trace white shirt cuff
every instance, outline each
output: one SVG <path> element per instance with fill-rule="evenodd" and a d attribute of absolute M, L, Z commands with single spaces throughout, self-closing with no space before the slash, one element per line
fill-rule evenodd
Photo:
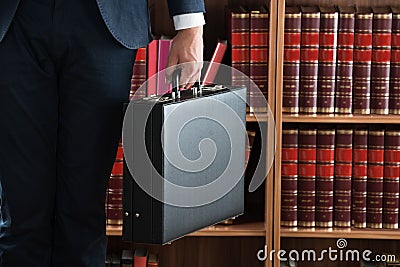
<path fill-rule="evenodd" d="M 204 14 L 202 13 L 187 13 L 189 14 L 184 14 L 173 16 L 174 26 L 175 26 L 175 30 L 181 30 L 195 27 L 204 25 L 205 23 Z"/>

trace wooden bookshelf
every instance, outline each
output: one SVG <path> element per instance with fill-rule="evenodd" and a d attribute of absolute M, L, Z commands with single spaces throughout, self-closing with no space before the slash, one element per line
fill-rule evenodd
<path fill-rule="evenodd" d="M 290 228 L 282 227 L 280 233 L 280 237 L 306 238 L 337 238 L 360 239 L 375 239 L 396 240 L 400 240 L 400 231 L 395 230 L 383 229 L 357 229 L 353 228 L 349 229 L 331 228 L 326 229 L 312 228 Z"/>
<path fill-rule="evenodd" d="M 362 123 L 366 124 L 370 123 L 383 124 L 400 124 L 400 115 L 291 115 L 283 114 L 282 117 L 282 122 L 309 123 Z"/>
<path fill-rule="evenodd" d="M 217 236 L 225 237 L 229 236 L 242 237 L 240 236 L 247 237 L 266 237 L 266 230 L 264 222 L 250 222 L 248 223 L 244 223 L 235 225 L 216 225 L 205 228 L 194 233 L 187 235 L 190 236 L 202 236 L 219 237 Z M 122 227 L 118 226 L 107 226 L 107 236 L 122 236 Z"/>
<path fill-rule="evenodd" d="M 400 238 L 400 230 L 364 229 L 340 229 L 336 228 L 328 229 L 312 228 L 308 229 L 304 228 L 289 228 L 280 226 L 281 190 L 281 148 L 282 144 L 281 137 L 283 123 L 313 123 L 317 124 L 328 123 L 359 124 L 400 124 L 400 116 L 392 115 L 317 115 L 313 116 L 303 115 L 291 115 L 282 113 L 283 69 L 284 47 L 284 29 L 285 7 L 297 5 L 316 6 L 348 5 L 365 6 L 400 6 L 399 0 L 383 0 L 379 1 L 369 0 L 277 0 L 277 16 L 276 20 L 277 24 L 276 49 L 276 67 L 275 86 L 276 90 L 275 109 L 275 118 L 277 134 L 276 139 L 276 143 L 277 149 L 275 157 L 274 172 L 274 214 L 273 249 L 278 252 L 280 249 L 295 248 L 301 248 L 305 246 L 328 246 L 333 239 L 344 238 L 358 240 L 356 243 L 361 246 L 370 244 L 373 242 L 377 244 L 384 244 L 380 251 L 387 249 L 393 248 Z M 331 262 L 323 266 L 335 267 L 350 266 L 354 263 L 347 265 L 339 262 L 335 263 Z M 302 263 L 299 266 L 319 266 L 321 265 Z M 279 261 L 275 259 L 274 267 L 280 267 Z"/>

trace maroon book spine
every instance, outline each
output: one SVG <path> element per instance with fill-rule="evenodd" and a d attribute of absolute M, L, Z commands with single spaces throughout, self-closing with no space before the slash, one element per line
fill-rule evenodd
<path fill-rule="evenodd" d="M 318 76 L 317 113 L 333 114 L 335 109 L 335 94 L 336 72 L 337 35 L 338 27 L 338 11 L 333 7 L 320 7 L 320 25 L 319 48 Z"/>
<path fill-rule="evenodd" d="M 376 114 L 389 114 L 389 97 L 390 75 L 391 42 L 392 20 L 391 8 L 379 7 L 381 8 L 373 8 L 373 49 L 372 58 L 371 81 L 371 113 Z"/>
<path fill-rule="evenodd" d="M 298 226 L 307 227 L 315 227 L 315 205 L 316 183 L 316 164 L 317 150 L 316 146 L 317 138 L 317 128 L 301 128 L 299 131 L 299 157 L 298 172 L 299 176 L 298 183 Z"/>
<path fill-rule="evenodd" d="M 368 149 L 368 127 L 360 126 L 354 129 L 353 138 L 353 155 L 352 188 L 352 192 L 353 196 L 352 201 L 352 225 L 357 228 L 366 228 L 367 222 L 366 216 L 367 202 L 367 177 Z"/>
<path fill-rule="evenodd" d="M 136 56 L 135 63 L 133 69 L 133 73 L 131 81 L 131 84 L 130 99 L 139 99 L 145 97 L 147 93 L 145 89 L 140 87 L 146 82 L 147 72 L 147 59 L 146 61 L 147 53 L 147 49 L 145 48 L 139 48 Z"/>
<path fill-rule="evenodd" d="M 285 15 L 284 44 L 283 80 L 283 94 L 282 113 L 298 114 L 299 110 L 299 99 L 300 77 L 300 56 L 301 34 L 301 10 L 297 7 L 287 7 Z"/>
<path fill-rule="evenodd" d="M 384 177 L 383 186 L 383 228 L 392 229 L 399 229 L 399 195 L 400 185 L 399 181 L 400 171 L 400 131 L 397 127 L 397 129 L 386 129 L 385 134 L 385 153 L 384 157 L 385 161 Z"/>
<path fill-rule="evenodd" d="M 107 193 L 106 211 L 107 215 L 107 225 L 121 226 L 122 224 L 123 203 L 122 199 L 123 193 L 123 159 L 122 144 L 120 144 L 117 154 L 116 158 L 111 174 L 109 181 Z"/>
<path fill-rule="evenodd" d="M 353 82 L 353 113 L 358 114 L 370 114 L 371 112 L 370 104 L 371 84 L 371 75 L 372 53 L 372 42 L 373 20 L 372 10 L 366 7 L 362 7 L 357 10 L 355 21 L 355 36 L 354 59 Z"/>
<path fill-rule="evenodd" d="M 297 188 L 298 178 L 298 136 L 299 132 L 297 127 L 287 126 L 284 125 L 282 132 L 282 144 L 281 185 L 281 225 L 286 226 L 297 227 L 297 198 L 298 192 Z"/>
<path fill-rule="evenodd" d="M 337 58 L 336 84 L 335 103 L 335 113 L 341 114 L 348 114 L 352 112 L 352 102 L 353 80 L 353 66 L 354 38 L 355 12 L 354 7 L 342 6 L 344 7 L 339 7 L 339 20 L 338 35 Z"/>
<path fill-rule="evenodd" d="M 351 227 L 351 207 L 352 185 L 353 140 L 353 129 L 340 127 L 336 129 L 335 169 L 334 192 L 334 227 Z"/>
<path fill-rule="evenodd" d="M 317 110 L 317 96 L 318 68 L 319 38 L 320 16 L 320 12 L 318 7 L 301 7 L 302 15 L 301 28 L 302 26 L 301 39 L 301 52 L 300 77 L 299 112 L 306 114 L 316 114 Z"/>
<path fill-rule="evenodd" d="M 368 151 L 368 167 L 367 190 L 367 227 L 372 228 L 382 228 L 383 200 L 383 188 L 384 166 L 384 148 L 385 130 L 378 128 L 372 128 L 369 130 Z"/>
<path fill-rule="evenodd" d="M 249 95 L 250 112 L 267 112 L 267 108 L 265 105 L 265 100 L 260 98 L 264 97 L 267 100 L 268 84 L 268 48 L 269 18 L 269 14 L 266 8 L 263 7 L 250 13 L 250 64 L 249 68 L 250 78 L 257 86 L 262 91 L 263 95 L 255 93 L 250 90 Z"/>
<path fill-rule="evenodd" d="M 316 226 L 321 227 L 333 227 L 333 211 L 334 201 L 333 197 L 334 193 L 334 181 L 335 147 L 335 129 L 331 127 L 329 128 L 320 128 L 317 132 L 317 159 L 316 182 L 316 213 L 315 211 Z"/>
<path fill-rule="evenodd" d="M 400 8 L 392 8 L 392 24 L 391 47 L 391 55 L 390 78 L 389 101 L 389 114 L 400 114 Z"/>
<path fill-rule="evenodd" d="M 248 78 L 247 78 L 250 74 L 250 61 L 249 63 L 250 55 L 249 49 L 250 41 L 250 13 L 243 8 L 239 8 L 238 10 L 231 10 L 229 13 L 229 27 L 228 32 L 230 32 L 229 39 L 231 46 L 231 65 L 234 70 L 232 70 L 232 85 L 244 86 L 248 87 Z M 249 90 L 247 92 L 247 103 L 249 103 L 249 95 L 250 97 Z"/>

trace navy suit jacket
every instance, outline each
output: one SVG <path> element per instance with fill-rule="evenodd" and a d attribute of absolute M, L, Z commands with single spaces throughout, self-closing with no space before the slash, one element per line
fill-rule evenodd
<path fill-rule="evenodd" d="M 131 49 L 135 49 L 146 45 L 151 40 L 150 25 L 147 0 L 96 0 L 103 19 L 107 27 L 116 40 L 120 42 L 124 46 Z M 9 27 L 17 9 L 20 0 L 0 0 L 0 42 L 2 41 Z M 195 12 L 204 12 L 204 0 L 168 0 L 169 10 L 171 16 Z"/>

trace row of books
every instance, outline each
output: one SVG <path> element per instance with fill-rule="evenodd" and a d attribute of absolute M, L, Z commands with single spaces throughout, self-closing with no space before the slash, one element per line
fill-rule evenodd
<path fill-rule="evenodd" d="M 249 10 L 243 7 L 228 10 L 228 31 L 229 35 L 228 39 L 231 50 L 231 67 L 235 69 L 232 72 L 232 85 L 245 85 L 249 89 L 248 77 L 254 82 L 261 91 L 267 100 L 268 82 L 268 52 L 269 42 L 268 38 L 269 32 L 269 16 L 268 9 L 262 6 L 255 10 Z M 249 103 L 251 112 L 266 112 L 265 102 L 261 99 L 262 95 L 253 93 L 252 90 L 248 90 L 247 103 Z M 235 70 L 241 71 L 240 73 Z M 245 76 L 241 74 L 242 72 Z"/>
<path fill-rule="evenodd" d="M 292 114 L 302 113 L 307 114 L 400 114 L 400 8 L 391 7 L 364 7 L 342 6 L 337 7 L 297 6 L 286 7 L 284 41 L 283 111 Z"/>
<path fill-rule="evenodd" d="M 354 127 L 346 125 L 308 125 L 300 126 L 293 124 L 285 124 L 282 133 L 282 165 L 281 226 L 322 227 L 332 227 L 383 228 L 398 229 L 399 225 L 400 159 L 400 127 L 395 125 L 377 126 L 358 125 Z"/>
<path fill-rule="evenodd" d="M 141 248 L 138 248 L 130 250 L 125 248 L 122 253 L 111 253 L 107 255 L 105 266 L 108 267 L 159 267 L 159 262 L 158 255 L 153 253 L 149 253 L 147 249 Z"/>

